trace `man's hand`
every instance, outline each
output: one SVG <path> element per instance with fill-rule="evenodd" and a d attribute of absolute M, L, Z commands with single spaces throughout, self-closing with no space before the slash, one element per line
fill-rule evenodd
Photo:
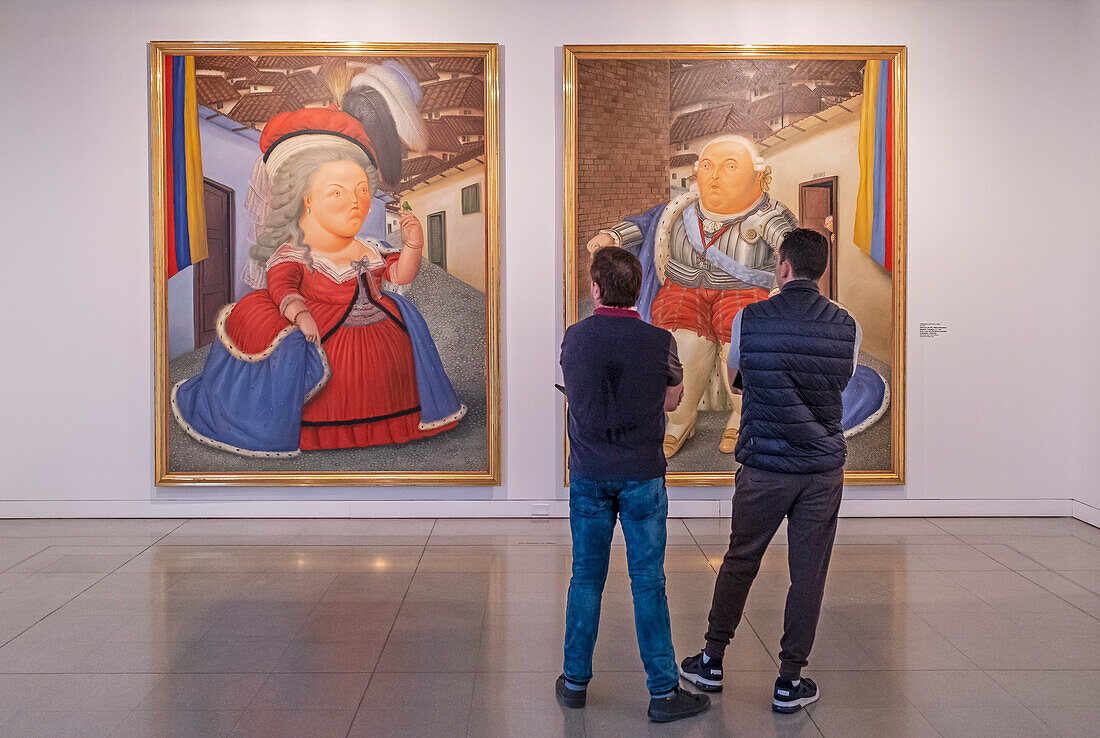
<path fill-rule="evenodd" d="M 587 243 L 587 249 L 590 254 L 593 253 L 601 248 L 615 246 L 615 240 L 613 236 L 608 233 L 599 233 Z"/>
<path fill-rule="evenodd" d="M 669 412 L 674 411 L 680 404 L 683 398 L 684 393 L 683 382 L 674 386 L 667 387 L 664 402 L 664 411 Z"/>

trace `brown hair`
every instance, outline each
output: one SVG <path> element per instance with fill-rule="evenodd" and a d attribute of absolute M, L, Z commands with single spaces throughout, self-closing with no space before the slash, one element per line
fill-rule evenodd
<path fill-rule="evenodd" d="M 590 275 L 593 282 L 599 286 L 601 303 L 606 306 L 628 308 L 634 306 L 640 293 L 642 278 L 642 267 L 637 258 L 630 252 L 618 247 L 605 247 L 598 250 L 593 254 L 590 269 Z"/>

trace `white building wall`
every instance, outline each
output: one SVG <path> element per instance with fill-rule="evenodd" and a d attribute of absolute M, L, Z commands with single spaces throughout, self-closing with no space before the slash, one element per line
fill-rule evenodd
<path fill-rule="evenodd" d="M 892 355 L 892 286 L 890 274 L 855 245 L 853 239 L 856 203 L 860 177 L 858 157 L 859 116 L 854 114 L 840 116 L 802 136 L 776 146 L 764 152 L 763 156 L 774 171 L 770 195 L 786 205 L 799 217 L 799 183 L 820 177 L 838 176 L 837 252 L 838 298 L 862 324 L 864 349 L 875 356 L 889 362 Z"/>
<path fill-rule="evenodd" d="M 635 2 L 563 0 L 551 15 L 535 0 L 487 0 L 476 14 L 445 0 L 417 0 L 410 4 L 318 0 L 310 5 L 254 0 L 226 4 L 207 0 L 91 0 L 81 3 L 5 3 L 0 31 L 0 87 L 8 95 L 0 146 L 0 191 L 9 256 L 1 266 L 6 301 L 28 325 L 0 369 L 4 482 L 0 491 L 0 515 L 527 515 L 533 502 L 550 502 L 555 515 L 566 512 L 567 491 L 561 486 L 563 401 L 554 390 L 562 319 L 561 44 L 578 43 L 908 44 L 909 48 L 909 141 L 908 484 L 901 488 L 849 488 L 844 514 L 1061 514 L 1099 504 L 1094 466 L 1100 397 L 1097 381 L 1098 251 L 1082 222 L 1095 207 L 1095 160 L 1081 94 L 1096 89 L 1096 12 L 1093 0 L 977 0 L 965 3 L 787 0 L 762 3 L 680 2 L 671 28 L 666 6 L 642 13 Z M 148 40 L 167 37 L 198 40 L 251 39 L 495 42 L 503 44 L 502 155 L 504 478 L 500 488 L 157 489 L 152 486 L 152 364 Z M 728 509 L 727 488 L 672 489 L 672 513 L 714 514 Z M 59 109 L 57 80 L 70 79 L 75 69 L 95 69 L 97 84 L 68 85 Z M 949 333 L 933 340 L 916 337 L 920 321 L 946 322 Z M 1066 217 L 1042 217 L 1051 202 L 1063 204 Z M 63 262 L 40 278 L 27 265 Z M 50 248 L 62 239 L 73 239 L 73 249 Z"/>
<path fill-rule="evenodd" d="M 405 198 L 421 221 L 427 234 L 427 216 L 441 211 L 445 212 L 447 271 L 468 284 L 484 292 L 486 283 L 485 252 L 486 233 L 485 228 L 485 165 L 477 165 L 466 171 L 451 173 L 425 187 L 406 194 Z M 461 189 L 475 183 L 479 185 L 481 206 L 479 212 L 463 215 L 461 204 Z"/>

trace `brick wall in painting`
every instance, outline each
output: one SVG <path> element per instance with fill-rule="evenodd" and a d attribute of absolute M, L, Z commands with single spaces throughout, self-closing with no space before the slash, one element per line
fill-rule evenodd
<path fill-rule="evenodd" d="M 577 77 L 578 145 L 577 230 L 578 277 L 579 297 L 586 297 L 589 289 L 587 241 L 600 229 L 617 223 L 624 217 L 642 212 L 669 199 L 669 65 L 668 61 L 579 60 Z"/>

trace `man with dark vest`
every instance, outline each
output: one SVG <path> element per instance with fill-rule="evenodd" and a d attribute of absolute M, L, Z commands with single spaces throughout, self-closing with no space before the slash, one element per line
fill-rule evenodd
<path fill-rule="evenodd" d="M 666 410 L 675 409 L 683 396 L 683 374 L 672 333 L 644 322 L 634 308 L 642 284 L 642 268 L 637 258 L 623 249 L 605 248 L 594 252 L 590 268 L 595 314 L 567 328 L 562 344 L 561 363 L 568 402 L 570 517 L 572 544 L 572 576 L 568 591 L 563 673 L 556 682 L 556 697 L 565 707 L 583 708 L 592 671 L 592 660 L 615 523 L 620 520 L 626 545 L 637 636 L 650 694 L 649 719 L 663 723 L 695 715 L 707 710 L 709 698 L 680 689 L 672 642 L 663 568 L 666 538 L 667 498 L 664 480 L 666 462 L 662 447 Z"/>
<path fill-rule="evenodd" d="M 746 306 L 734 319 L 728 364 L 731 386 L 744 386 L 741 425 L 735 456 L 741 465 L 736 475 L 730 543 L 717 577 L 703 652 L 682 660 L 680 675 L 704 691 L 721 691 L 723 655 L 741 618 L 747 596 L 766 549 L 784 518 L 788 518 L 789 565 L 791 582 L 786 602 L 779 672 L 773 695 L 773 711 L 792 714 L 819 698 L 815 682 L 801 676 L 814 640 L 842 495 L 846 446 L 841 425 L 842 411 L 841 394 L 855 370 L 861 339 L 861 328 L 844 309 L 819 294 L 817 282 L 827 268 L 828 240 L 816 231 L 801 228 L 791 231 L 780 244 L 775 278 L 780 291 L 769 299 Z"/>

